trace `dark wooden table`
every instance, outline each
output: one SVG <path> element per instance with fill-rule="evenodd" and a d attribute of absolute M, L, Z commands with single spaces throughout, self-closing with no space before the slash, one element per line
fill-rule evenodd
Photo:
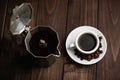
<path fill-rule="evenodd" d="M 120 80 L 120 27 L 120 0 L 1 0 L 0 3 L 0 80 Z M 34 64 L 30 65 L 29 63 L 30 63 L 29 59 L 23 59 L 21 60 L 20 56 L 22 55 L 24 50 L 22 46 L 24 46 L 19 44 L 21 41 L 21 37 L 12 36 L 12 35 L 9 30 L 9 26 L 10 18 L 12 10 L 16 5 L 19 5 L 24 2 L 28 2 L 32 4 L 34 10 L 31 24 L 30 25 L 34 27 L 38 25 L 47 25 L 51 26 L 59 33 L 60 41 L 60 45 L 59 47 L 62 54 L 60 58 L 58 58 L 56 62 L 54 64 L 47 68 L 43 68 L 38 66 L 34 66 Z M 107 52 L 105 56 L 101 61 L 96 64 L 88 66 L 81 65 L 76 63 L 69 58 L 65 49 L 65 42 L 66 38 L 70 31 L 77 27 L 84 25 L 89 25 L 94 26 L 103 32 L 107 40 L 108 46 Z"/>

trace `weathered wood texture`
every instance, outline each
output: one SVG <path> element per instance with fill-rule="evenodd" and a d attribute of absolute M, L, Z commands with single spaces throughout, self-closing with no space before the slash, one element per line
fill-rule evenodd
<path fill-rule="evenodd" d="M 97 24 L 97 15 L 98 5 L 98 1 L 96 0 L 69 0 L 68 8 L 68 12 L 67 27 L 67 33 L 68 35 L 70 31 L 77 27 L 81 25 L 88 25 L 95 26 L 96 28 Z M 87 80 L 96 80 L 96 63 L 95 65 L 85 66 L 77 64 L 74 62 L 70 63 L 70 60 L 67 60 L 69 61 L 65 60 L 67 61 L 66 63 L 64 66 L 64 80 L 84 80 L 82 79 Z"/>
<path fill-rule="evenodd" d="M 120 73 L 119 69 L 120 65 L 120 54 L 119 56 L 120 50 L 120 39 L 119 35 L 120 31 L 120 8 L 119 10 L 120 4 L 119 6 L 120 2 L 119 0 L 1 0 L 0 5 L 0 12 L 1 10 L 0 18 L 0 80 L 120 80 Z M 50 26 L 58 32 L 60 39 L 60 44 L 59 48 L 62 54 L 60 58 L 58 58 L 54 64 L 47 68 L 40 67 L 33 63 L 31 59 L 32 58 L 27 55 L 28 54 L 25 49 L 23 38 L 20 36 L 13 36 L 9 30 L 9 26 L 10 18 L 12 10 L 16 5 L 19 5 L 24 2 L 30 2 L 33 8 L 33 15 L 32 20 L 29 26 L 36 27 L 37 25 L 41 25 Z M 77 27 L 84 25 L 88 25 L 93 26 L 97 28 L 101 31 L 102 31 L 105 36 L 107 40 L 108 45 L 108 49 L 106 54 L 104 58 L 99 62 L 96 64 L 88 66 L 81 65 L 76 63 L 69 58 L 65 49 L 65 42 L 66 38 L 70 31 Z"/>
<path fill-rule="evenodd" d="M 60 46 L 59 46 L 61 53 L 62 54 L 60 58 L 58 58 L 56 62 L 51 66 L 48 68 L 38 68 L 38 70 L 36 72 L 40 73 L 37 75 L 39 75 L 38 80 L 42 79 L 43 80 L 62 80 L 63 72 L 63 54 L 65 54 L 65 49 L 64 44 L 65 38 L 66 26 L 67 10 L 67 0 L 39 0 L 38 4 L 37 15 L 37 25 L 40 25 L 49 26 L 57 31 L 59 35 L 60 39 Z M 38 77 L 37 76 L 36 73 L 34 76 Z"/>
<path fill-rule="evenodd" d="M 3 36 L 4 27 L 6 14 L 7 6 L 7 0 L 1 0 L 0 5 L 0 9 L 1 13 L 0 18 L 0 42 Z"/>
<path fill-rule="evenodd" d="M 120 3 L 119 5 L 120 1 L 118 0 L 99 0 L 99 8 L 98 19 L 98 23 L 99 29 L 103 32 L 107 39 L 108 47 L 106 55 L 103 59 L 103 60 L 98 63 L 97 68 L 97 80 L 119 80 L 120 78 L 120 71 L 119 73 L 120 61 L 119 63 L 120 59 L 120 36 L 119 38 L 120 32 L 120 8 L 119 10 Z"/>

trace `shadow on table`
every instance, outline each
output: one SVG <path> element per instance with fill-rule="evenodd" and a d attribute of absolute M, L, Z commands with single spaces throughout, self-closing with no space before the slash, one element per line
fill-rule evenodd
<path fill-rule="evenodd" d="M 19 74 L 20 72 L 20 76 L 22 74 L 28 75 L 26 74 L 31 73 L 31 70 L 35 68 L 39 68 L 44 67 L 42 64 L 42 67 L 39 63 L 39 65 L 35 63 L 34 58 L 30 55 L 28 54 L 30 53 L 27 53 L 24 43 L 25 42 L 21 42 L 24 44 L 19 44 L 19 45 L 15 42 L 14 38 L 9 39 L 5 38 L 0 42 L 0 79 L 3 80 L 15 80 L 15 76 Z M 26 73 L 27 72 L 29 73 Z"/>

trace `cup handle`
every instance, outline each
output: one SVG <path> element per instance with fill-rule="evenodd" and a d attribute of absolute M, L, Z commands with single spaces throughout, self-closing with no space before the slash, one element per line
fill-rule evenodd
<path fill-rule="evenodd" d="M 75 45 L 76 44 L 72 43 L 68 46 L 71 48 L 75 49 Z"/>

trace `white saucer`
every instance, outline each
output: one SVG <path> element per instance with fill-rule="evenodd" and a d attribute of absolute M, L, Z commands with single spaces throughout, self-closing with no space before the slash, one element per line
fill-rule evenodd
<path fill-rule="evenodd" d="M 105 37 L 102 33 L 102 32 L 95 28 L 90 26 L 81 26 L 77 28 L 76 28 L 70 32 L 67 38 L 66 43 L 66 48 L 67 52 L 71 59 L 80 64 L 87 65 L 89 65 L 94 64 L 98 62 L 105 56 L 107 49 L 107 42 Z M 101 39 L 102 46 L 101 50 L 104 52 L 101 54 L 100 54 L 99 58 L 94 59 L 90 60 L 92 61 L 82 60 L 75 55 L 75 53 L 74 49 L 71 49 L 70 46 L 71 43 L 74 43 L 77 36 L 81 31 L 83 31 L 84 30 L 89 30 L 94 32 L 97 33 L 98 36 L 102 36 L 102 41 Z"/>

